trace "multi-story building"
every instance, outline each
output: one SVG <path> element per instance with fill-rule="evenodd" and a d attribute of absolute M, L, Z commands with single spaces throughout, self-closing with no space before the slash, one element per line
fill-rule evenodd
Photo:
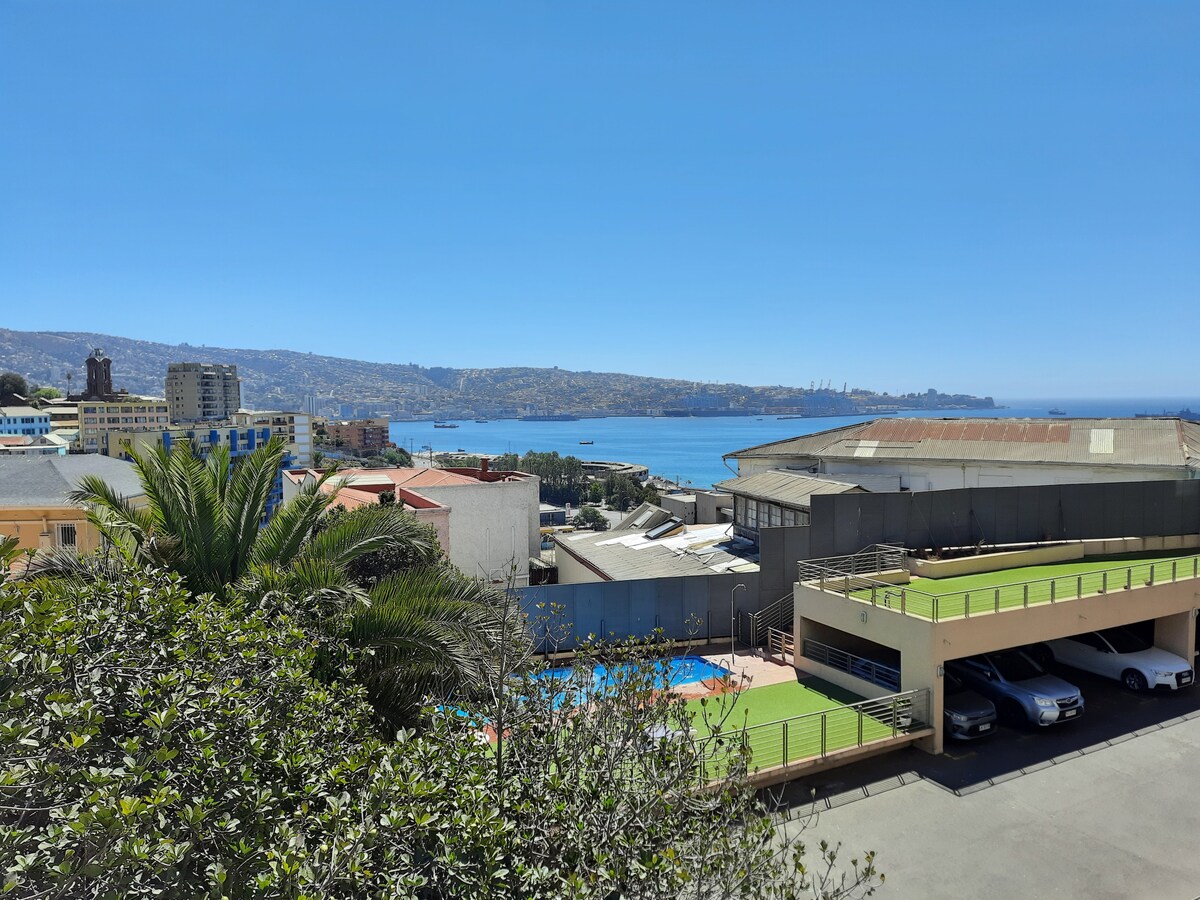
<path fill-rule="evenodd" d="M 0 408 L 0 435 L 12 435 L 32 437 L 49 434 L 51 430 L 50 416 L 46 412 L 27 406 L 6 406 Z"/>
<path fill-rule="evenodd" d="M 228 447 L 232 459 L 245 456 L 272 440 L 272 429 L 268 426 L 232 426 L 226 423 L 209 425 L 181 425 L 151 430 L 107 431 L 103 436 L 106 442 L 102 452 L 109 456 L 130 459 L 134 453 L 141 455 L 160 447 L 168 451 L 185 440 L 202 457 L 218 446 Z M 268 501 L 267 514 L 272 514 L 283 498 L 282 471 L 299 464 L 290 447 L 284 458 Z"/>
<path fill-rule="evenodd" d="M 127 395 L 119 399 L 109 400 L 82 400 L 78 403 L 79 415 L 79 433 L 78 446 L 84 453 L 105 453 L 110 443 L 108 432 L 123 432 L 161 430 L 170 423 L 169 408 L 165 399 L 136 397 Z"/>
<path fill-rule="evenodd" d="M 331 421 L 325 426 L 329 442 L 336 447 L 350 450 L 361 455 L 377 455 L 389 444 L 389 420 L 385 417 L 345 421 Z"/>
<path fill-rule="evenodd" d="M 194 422 L 227 419 L 239 410 L 241 404 L 240 383 L 235 365 L 189 362 L 169 363 L 165 384 L 166 398 L 170 407 L 170 414 L 172 422 Z"/>
<path fill-rule="evenodd" d="M 312 418 L 308 413 L 287 411 L 239 411 L 230 417 L 231 423 L 241 426 L 269 426 L 271 434 L 283 438 L 289 446 L 289 453 L 298 467 L 311 465 L 313 445 L 313 433 Z"/>
<path fill-rule="evenodd" d="M 410 507 L 422 508 L 409 494 L 449 510 L 443 545 L 451 562 L 468 576 L 502 584 L 512 577 L 518 586 L 528 585 L 530 557 L 540 556 L 539 497 L 539 477 L 519 472 L 489 470 L 486 464 L 481 469 L 383 468 L 340 470 L 336 478 L 326 482 L 326 490 L 334 490 L 339 486 L 352 489 L 357 495 L 368 499 L 388 490 Z M 303 469 L 290 472 L 284 481 L 285 497 L 294 496 L 304 485 L 314 482 L 321 473 Z"/>

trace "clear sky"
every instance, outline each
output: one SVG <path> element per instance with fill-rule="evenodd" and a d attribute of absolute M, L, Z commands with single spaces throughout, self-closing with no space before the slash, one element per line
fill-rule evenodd
<path fill-rule="evenodd" d="M 759 384 L 806 384 L 815 378 L 897 392 L 935 388 L 1001 396 L 1187 395 L 1197 391 L 1200 323 L 1200 3 L 532 3 L 72 2 L 0 1 L 0 328 L 97 331 L 168 342 L 313 351 L 365 359 L 456 366 L 539 365 Z"/>

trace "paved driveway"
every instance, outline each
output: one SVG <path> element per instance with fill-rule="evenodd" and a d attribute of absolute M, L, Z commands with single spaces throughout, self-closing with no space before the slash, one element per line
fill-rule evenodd
<path fill-rule="evenodd" d="M 1065 668 L 1058 673 L 1082 687 L 1087 705 L 1085 720 L 1035 733 L 1003 729 L 990 741 L 951 746 L 942 758 L 910 750 L 833 771 L 789 786 L 785 798 L 796 816 L 813 810 L 809 837 L 843 842 L 844 857 L 870 847 L 878 851 L 878 865 L 889 877 L 880 899 L 985 897 L 1195 900 L 1200 894 L 1200 689 L 1155 696 L 1132 695 L 1109 683 Z"/>

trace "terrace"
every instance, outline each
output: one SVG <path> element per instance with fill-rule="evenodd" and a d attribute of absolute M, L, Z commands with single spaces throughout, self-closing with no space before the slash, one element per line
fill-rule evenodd
<path fill-rule="evenodd" d="M 817 677 L 738 691 L 733 711 L 727 725 L 739 742 L 752 748 L 751 781 L 758 786 L 787 781 L 805 769 L 846 762 L 910 743 L 930 733 L 928 691 L 917 690 L 868 701 Z M 702 764 L 706 775 L 717 778 L 722 772 L 722 748 L 709 742 Z M 702 743 L 711 735 L 698 698 L 688 701 L 696 734 Z"/>
<path fill-rule="evenodd" d="M 819 560 L 800 564 L 800 580 L 805 586 L 928 621 L 937 622 L 1056 603 L 1200 578 L 1200 556 L 1192 553 L 1110 556 L 1007 569 L 946 578 L 885 577 L 885 570 L 869 574 L 854 572 L 844 562 Z"/>

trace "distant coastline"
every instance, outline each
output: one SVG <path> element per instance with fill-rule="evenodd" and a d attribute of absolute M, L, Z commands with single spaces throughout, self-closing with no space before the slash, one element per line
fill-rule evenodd
<path fill-rule="evenodd" d="M 515 419 L 490 420 L 484 424 L 460 419 L 462 428 L 450 433 L 434 431 L 432 421 L 392 421 L 391 437 L 399 445 L 416 450 L 430 443 L 436 452 L 457 451 L 492 454 L 549 451 L 597 460 L 630 462 L 647 466 L 651 473 L 692 488 L 705 488 L 734 474 L 722 461 L 722 456 L 732 451 L 876 418 L 876 413 L 849 416 L 785 418 L 742 415 L 683 417 L 638 416 L 583 418 L 573 421 L 519 421 Z M 1047 410 L 1060 407 L 1071 417 L 1132 417 L 1146 410 L 1200 408 L 1200 397 L 1172 397 L 1100 399 L 1059 397 L 1029 400 L 1005 399 L 992 410 L 897 410 L 897 417 L 1011 417 L 1053 420 Z"/>

